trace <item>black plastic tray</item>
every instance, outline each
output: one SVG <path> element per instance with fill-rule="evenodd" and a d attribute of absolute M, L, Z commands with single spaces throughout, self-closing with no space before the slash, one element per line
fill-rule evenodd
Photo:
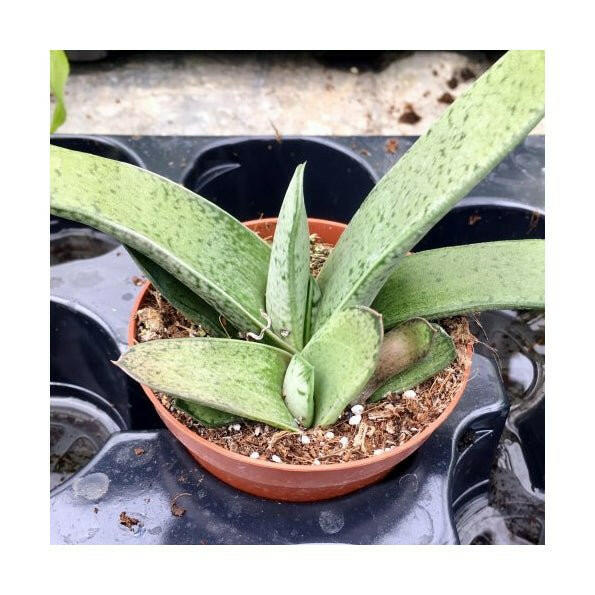
<path fill-rule="evenodd" d="M 51 542 L 60 543 L 458 543 L 459 537 L 454 519 L 488 493 L 490 472 L 509 406 L 493 352 L 479 345 L 474 356 L 471 380 L 455 412 L 418 452 L 396 468 L 383 482 L 342 498 L 314 504 L 285 504 L 252 497 L 228 487 L 200 468 L 162 425 L 140 388 L 109 363 L 126 346 L 126 329 L 132 302 L 139 289 L 135 282 L 139 272 L 123 248 L 108 236 L 51 216 L 51 380 L 55 389 L 71 385 L 79 398 L 86 390 L 111 404 L 126 428 L 111 437 L 85 467 L 51 492 Z M 398 150 L 394 154 L 387 150 L 387 137 L 275 138 L 139 137 L 92 137 L 56 135 L 52 143 L 136 164 L 179 182 L 209 198 L 242 220 L 276 215 L 294 167 L 307 160 L 305 186 L 309 216 L 348 221 L 373 185 L 416 139 L 398 136 Z M 544 137 L 530 137 L 432 230 L 416 249 L 500 239 L 544 237 L 543 194 Z M 543 485 L 542 402 L 522 414 L 518 435 L 523 436 L 537 490 Z M 129 529 L 118 522 L 122 512 L 140 521 Z M 182 517 L 173 516 L 170 508 L 174 497 L 186 511 Z M 503 312 L 496 327 L 508 328 L 511 318 Z"/>

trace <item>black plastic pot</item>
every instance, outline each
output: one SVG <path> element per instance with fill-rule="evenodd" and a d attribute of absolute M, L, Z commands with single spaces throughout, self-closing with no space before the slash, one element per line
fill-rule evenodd
<path fill-rule="evenodd" d="M 402 464 L 381 483 L 337 500 L 310 504 L 280 504 L 255 498 L 231 489 L 202 470 L 157 420 L 141 390 L 108 362 L 125 348 L 127 318 L 138 287 L 138 271 L 124 249 L 108 237 L 53 217 L 52 228 L 51 375 L 53 397 L 76 397 L 84 414 L 96 407 L 110 437 L 85 465 L 51 492 L 51 538 L 53 543 L 456 543 L 480 538 L 472 532 L 481 518 L 482 503 L 489 500 L 490 475 L 502 432 L 517 439 L 537 492 L 543 487 L 543 403 L 527 407 L 511 422 L 506 391 L 518 388 L 519 380 L 509 373 L 505 390 L 493 352 L 479 345 L 476 351 L 469 386 L 455 412 L 418 452 Z M 405 152 L 415 139 L 402 137 L 395 156 L 385 150 L 387 138 L 379 137 L 260 139 L 185 137 L 143 137 L 125 138 L 56 136 L 52 143 L 138 164 L 196 190 L 245 220 L 276 214 L 295 164 L 307 161 L 306 188 L 309 216 L 348 221 L 377 179 Z M 543 137 L 530 137 L 416 246 L 416 250 L 454 244 L 522 237 L 543 237 Z M 494 333 L 526 324 L 509 313 L 493 314 Z M 539 385 L 540 371 L 531 360 L 522 367 L 521 382 Z M 188 492 L 175 503 L 187 510 L 182 518 L 173 516 L 170 507 L 175 495 Z M 128 528 L 119 522 L 121 512 L 140 521 Z M 97 429 L 97 443 L 106 436 Z M 112 412 L 113 424 L 106 422 Z"/>

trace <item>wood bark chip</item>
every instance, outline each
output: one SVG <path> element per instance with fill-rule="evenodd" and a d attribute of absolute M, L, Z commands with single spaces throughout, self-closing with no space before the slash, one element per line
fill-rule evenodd
<path fill-rule="evenodd" d="M 129 515 L 124 511 L 122 511 L 119 516 L 119 523 L 123 525 L 127 528 L 131 530 L 134 526 L 140 525 L 140 520 Z"/>

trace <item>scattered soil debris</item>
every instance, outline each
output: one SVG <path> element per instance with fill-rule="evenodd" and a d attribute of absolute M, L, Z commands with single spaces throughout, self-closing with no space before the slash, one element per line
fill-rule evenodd
<path fill-rule="evenodd" d="M 405 111 L 400 116 L 398 121 L 401 123 L 411 124 L 415 124 L 421 120 L 421 116 L 419 116 L 411 105 L 407 104 L 405 107 Z"/>
<path fill-rule="evenodd" d="M 191 493 L 182 493 L 175 496 L 172 502 L 170 507 L 172 515 L 177 517 L 181 517 L 186 513 L 186 509 L 180 506 L 176 503 L 177 499 L 183 496 L 191 496 Z"/>
<path fill-rule="evenodd" d="M 455 89 L 458 85 L 458 80 L 454 75 L 452 78 L 447 81 L 447 84 L 450 89 Z"/>
<path fill-rule="evenodd" d="M 468 221 L 468 225 L 472 226 L 476 224 L 476 223 L 482 219 L 481 215 L 477 214 L 473 214 L 469 216 Z"/>
<path fill-rule="evenodd" d="M 394 154 L 398 151 L 399 144 L 397 139 L 390 139 L 386 141 L 385 148 L 386 152 L 390 154 Z"/>
<path fill-rule="evenodd" d="M 438 76 L 438 71 L 435 69 L 433 69 L 432 72 L 433 76 Z"/>
<path fill-rule="evenodd" d="M 134 285 L 136 286 L 140 286 L 144 284 L 145 280 L 142 278 L 135 275 L 136 276 L 132 276 L 131 280 Z"/>
<path fill-rule="evenodd" d="M 371 152 L 369 150 L 365 149 L 360 149 L 359 152 L 361 155 L 366 156 L 370 156 L 371 154 Z"/>
<path fill-rule="evenodd" d="M 99 511 L 98 507 L 94 507 L 93 510 L 93 511 L 96 515 Z"/>
<path fill-rule="evenodd" d="M 463 81 L 467 82 L 476 78 L 476 76 L 475 72 L 468 67 L 463 67 L 460 71 L 459 75 Z"/>
<path fill-rule="evenodd" d="M 310 234 L 310 272 L 315 277 L 317 276 L 328 257 L 332 249 L 332 245 L 323 243 L 317 234 Z"/>
<path fill-rule="evenodd" d="M 119 523 L 127 528 L 132 530 L 132 528 L 140 524 L 140 520 L 131 516 L 127 515 L 125 511 L 122 511 L 119 516 Z"/>
<path fill-rule="evenodd" d="M 139 447 L 135 447 L 134 449 L 134 453 L 136 456 L 140 456 L 144 454 L 145 452 L 145 450 L 143 448 Z"/>
<path fill-rule="evenodd" d="M 450 92 L 445 92 L 438 98 L 438 102 L 444 103 L 447 104 L 452 104 L 455 100 L 455 99 L 452 94 L 448 93 Z"/>

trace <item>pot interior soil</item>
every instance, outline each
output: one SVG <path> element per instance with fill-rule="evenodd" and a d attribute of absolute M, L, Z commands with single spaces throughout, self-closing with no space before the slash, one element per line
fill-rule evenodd
<path fill-rule="evenodd" d="M 163 393 L 155 392 L 157 396 L 174 417 L 202 437 L 235 453 L 263 460 L 303 465 L 339 463 L 357 460 L 377 455 L 403 444 L 421 432 L 443 412 L 457 392 L 470 361 L 466 350 L 470 342 L 475 341 L 465 317 L 456 317 L 439 321 L 454 340 L 458 358 L 446 369 L 413 389 L 416 394 L 391 394 L 379 402 L 366 405 L 358 425 L 349 425 L 348 420 L 352 414 L 349 408 L 335 424 L 326 428 L 310 428 L 299 433 L 278 430 L 265 424 L 246 420 L 221 428 L 207 428 L 173 405 L 173 398 Z M 158 339 L 207 336 L 203 328 L 190 322 L 174 308 L 154 289 L 149 289 L 137 313 L 136 339 L 140 342 Z M 320 242 L 316 236 L 311 237 L 311 272 L 316 275 L 333 247 Z"/>

